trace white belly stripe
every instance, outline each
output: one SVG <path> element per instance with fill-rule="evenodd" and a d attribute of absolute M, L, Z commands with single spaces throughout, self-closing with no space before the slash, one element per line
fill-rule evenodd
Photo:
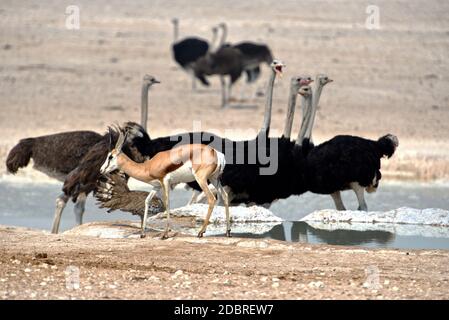
<path fill-rule="evenodd" d="M 169 173 L 166 177 L 166 178 L 170 179 L 170 183 L 172 187 L 180 183 L 186 183 L 194 181 L 195 179 L 192 168 L 192 164 L 190 160 L 188 161 L 187 161 L 181 166 L 177 169 Z"/>

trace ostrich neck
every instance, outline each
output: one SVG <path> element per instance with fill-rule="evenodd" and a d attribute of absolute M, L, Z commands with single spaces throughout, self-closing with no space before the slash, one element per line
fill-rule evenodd
<path fill-rule="evenodd" d="M 227 28 L 224 24 L 221 29 L 222 29 L 222 35 L 220 40 L 219 47 L 220 47 L 225 43 L 227 36 Z"/>
<path fill-rule="evenodd" d="M 179 35 L 179 27 L 178 23 L 173 23 L 174 27 L 174 41 L 175 43 L 178 39 Z"/>
<path fill-rule="evenodd" d="M 312 104 L 312 111 L 310 115 L 310 119 L 308 124 L 304 138 L 306 138 L 312 141 L 312 131 L 314 124 L 315 119 L 318 106 L 318 103 L 324 86 L 319 84 L 318 84 L 315 91 L 313 95 Z"/>
<path fill-rule="evenodd" d="M 262 128 L 261 127 L 261 132 L 263 131 L 269 133 L 269 131 L 271 120 L 272 104 L 272 100 L 274 84 L 276 76 L 276 72 L 273 70 L 270 77 L 267 88 L 267 92 L 264 118 L 264 122 Z"/>
<path fill-rule="evenodd" d="M 311 123 L 312 109 L 312 102 L 313 98 L 311 94 L 308 98 L 303 98 L 302 103 L 302 107 L 303 113 L 301 121 L 301 125 L 300 130 L 297 137 L 296 142 L 297 145 L 302 145 L 303 140 L 306 136 L 307 129 L 308 129 Z"/>
<path fill-rule="evenodd" d="M 286 118 L 283 135 L 284 137 L 289 139 L 291 135 L 292 128 L 292 124 L 294 119 L 295 108 L 297 99 L 297 93 L 296 88 L 293 84 L 290 88 L 290 91 L 288 103 L 288 108 Z"/>
<path fill-rule="evenodd" d="M 318 106 L 318 104 L 322 91 L 322 90 L 324 86 L 319 84 L 318 83 L 313 94 L 313 107 Z"/>
<path fill-rule="evenodd" d="M 132 160 L 125 154 L 124 153 L 120 153 L 117 158 L 118 162 L 117 163 L 120 169 L 121 170 L 131 177 L 140 181 L 145 182 L 149 182 L 155 179 L 153 179 L 153 178 L 148 172 L 144 163 L 137 163 Z"/>
<path fill-rule="evenodd" d="M 209 51 L 214 51 L 216 46 L 217 36 L 217 32 L 213 32 L 212 39 L 211 38 L 211 43 Z"/>
<path fill-rule="evenodd" d="M 141 98 L 141 124 L 145 131 L 147 131 L 148 108 L 148 100 L 149 84 L 144 83 L 142 87 Z"/>

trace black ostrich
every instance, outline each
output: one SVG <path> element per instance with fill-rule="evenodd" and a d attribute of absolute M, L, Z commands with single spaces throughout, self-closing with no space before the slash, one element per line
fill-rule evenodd
<path fill-rule="evenodd" d="M 179 29 L 179 21 L 176 17 L 172 21 L 174 28 L 174 42 L 172 46 L 172 50 L 174 59 L 185 71 L 192 74 L 192 89 L 195 90 L 196 88 L 195 76 L 194 76 L 192 68 L 192 64 L 198 60 L 201 57 L 205 56 L 213 45 L 216 40 L 217 33 L 217 29 L 215 28 L 212 29 L 213 33 L 213 37 L 210 45 L 205 39 L 194 37 L 188 37 L 178 41 Z"/>
<path fill-rule="evenodd" d="M 371 140 L 355 136 L 344 135 L 340 135 L 311 149 L 307 156 L 306 165 L 307 169 L 306 178 L 309 191 L 320 194 L 330 194 L 334 200 L 337 210 L 346 210 L 341 198 L 340 192 L 345 190 L 352 189 L 355 193 L 357 197 L 359 205 L 358 210 L 368 211 L 368 207 L 364 199 L 364 191 L 371 192 L 376 192 L 381 176 L 381 159 L 385 156 L 389 158 L 393 155 L 399 144 L 397 136 L 390 134 L 381 137 L 377 140 Z"/>
<path fill-rule="evenodd" d="M 228 46 L 223 46 L 214 52 L 210 52 L 204 56 L 199 58 L 192 66 L 195 76 L 201 81 L 203 85 L 209 86 L 209 82 L 206 78 L 207 76 L 216 75 L 220 76 L 222 91 L 222 96 L 221 107 L 224 108 L 228 105 L 229 99 L 231 95 L 231 90 L 232 86 L 240 77 L 244 69 L 243 62 L 243 56 L 239 49 Z M 229 76 L 229 83 L 226 84 L 225 76 Z"/>
<path fill-rule="evenodd" d="M 352 189 L 356 194 L 359 204 L 358 210 L 368 210 L 364 197 L 364 189 L 368 192 L 376 192 L 381 176 L 381 158 L 386 157 L 391 158 L 399 144 L 397 136 L 389 134 L 381 137 L 376 141 L 348 135 L 340 135 L 315 147 L 311 141 L 312 137 L 312 130 L 321 93 L 325 84 L 334 81 L 324 74 L 319 74 L 316 78 L 316 85 L 312 99 L 306 96 L 307 102 L 303 111 L 303 119 L 305 123 L 302 127 L 298 137 L 307 150 L 305 177 L 308 191 L 320 194 L 331 194 L 337 210 L 346 210 L 341 198 L 341 191 Z"/>
<path fill-rule="evenodd" d="M 98 150 L 99 146 L 104 145 L 108 146 L 111 139 L 114 141 L 118 139 L 118 132 L 107 133 L 102 135 L 92 131 L 72 131 L 37 137 L 23 139 L 15 146 L 11 149 L 7 157 L 6 164 L 8 172 L 15 174 L 21 167 L 26 167 L 32 158 L 34 163 L 33 168 L 46 174 L 47 175 L 60 181 L 65 181 L 78 172 L 77 166 L 82 162 L 86 163 L 85 156 L 92 150 Z M 74 210 L 77 224 L 82 224 L 82 220 L 85 208 L 85 204 L 87 196 L 95 188 L 96 180 L 94 179 L 83 185 L 78 185 L 76 189 L 72 190 L 71 194 L 62 193 L 56 200 L 56 205 L 55 214 L 52 226 L 52 233 L 58 233 L 61 215 L 70 197 L 75 202 L 75 206 Z M 143 160 L 137 149 L 140 145 L 148 143 L 142 140 L 148 139 L 144 130 L 138 125 L 134 123 L 126 123 L 125 125 L 130 133 L 129 141 L 132 142 L 133 147 L 128 147 L 125 151 L 129 156 L 138 160 Z"/>
<path fill-rule="evenodd" d="M 243 69 L 246 74 L 248 84 L 255 82 L 259 78 L 260 74 L 260 64 L 265 63 L 269 66 L 273 58 L 272 53 L 269 47 L 265 44 L 248 41 L 239 42 L 239 43 L 231 45 L 229 44 L 225 44 L 227 33 L 227 25 L 224 23 L 220 23 L 218 27 L 222 29 L 222 35 L 220 43 L 221 46 L 231 46 L 239 50 L 242 54 L 242 61 Z"/>

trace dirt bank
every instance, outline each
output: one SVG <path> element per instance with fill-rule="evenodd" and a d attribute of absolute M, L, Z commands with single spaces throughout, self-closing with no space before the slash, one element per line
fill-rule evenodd
<path fill-rule="evenodd" d="M 434 250 L 378 250 L 295 243 L 288 244 L 272 240 L 255 240 L 234 238 L 208 237 L 201 239 L 185 236 L 166 241 L 151 237 L 143 239 L 103 239 L 73 235 L 52 235 L 40 231 L 0 226 L 0 299 L 86 299 L 90 298 L 113 299 L 346 299 L 449 299 L 449 252 Z M 79 289 L 66 288 L 67 278 L 72 279 L 75 271 L 79 269 Z"/>

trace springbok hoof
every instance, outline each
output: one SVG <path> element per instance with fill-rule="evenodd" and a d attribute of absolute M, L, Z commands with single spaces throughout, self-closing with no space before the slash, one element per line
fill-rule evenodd
<path fill-rule="evenodd" d="M 141 233 L 140 238 L 145 238 L 146 236 L 146 234 L 142 234 Z"/>
<path fill-rule="evenodd" d="M 199 232 L 197 236 L 198 238 L 202 238 L 205 232 L 203 231 L 204 232 Z"/>

